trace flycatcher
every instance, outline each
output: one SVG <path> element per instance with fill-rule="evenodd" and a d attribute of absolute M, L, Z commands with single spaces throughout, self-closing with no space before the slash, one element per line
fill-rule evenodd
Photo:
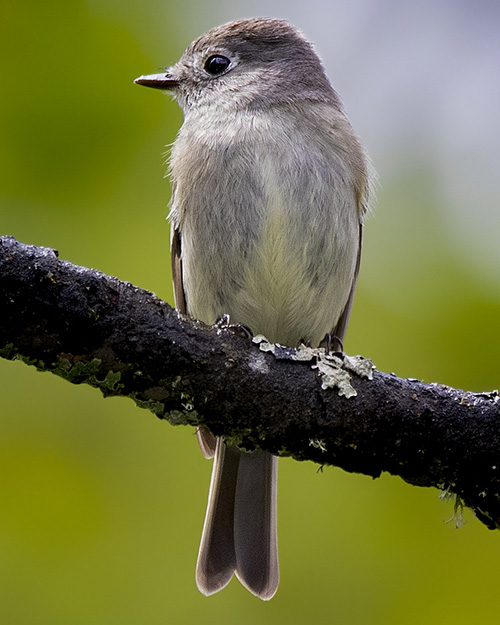
<path fill-rule="evenodd" d="M 160 74 L 142 76 L 134 82 L 172 93 L 184 112 L 184 121 L 171 151 L 170 164 L 172 187 L 170 219 L 172 266 L 176 309 L 211 325 L 224 315 L 272 341 L 293 347 L 303 340 L 317 346 L 327 334 L 336 349 L 341 349 L 352 305 L 360 261 L 363 217 L 368 207 L 372 177 L 369 161 L 313 48 L 303 35 L 285 21 L 259 18 L 229 23 L 211 30 L 190 45 L 177 63 Z M 225 587 L 234 574 L 253 594 L 268 600 L 276 593 L 279 580 L 276 501 L 277 458 L 263 451 L 243 452 L 202 428 L 197 433 L 204 456 L 215 458 L 196 572 L 197 587 L 207 596 Z"/>

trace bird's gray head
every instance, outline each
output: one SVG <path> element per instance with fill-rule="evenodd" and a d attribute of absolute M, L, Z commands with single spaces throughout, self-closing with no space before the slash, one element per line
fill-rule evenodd
<path fill-rule="evenodd" d="M 231 22 L 211 30 L 190 44 L 178 62 L 163 73 L 137 78 L 136 83 L 168 91 L 174 95 L 186 113 L 193 107 L 206 106 L 216 106 L 224 110 L 248 108 L 263 109 L 277 104 L 298 102 L 306 100 L 331 104 L 340 108 L 340 100 L 328 81 L 321 63 L 311 44 L 304 38 L 302 34 L 285 21 L 276 19 L 256 18 Z"/>

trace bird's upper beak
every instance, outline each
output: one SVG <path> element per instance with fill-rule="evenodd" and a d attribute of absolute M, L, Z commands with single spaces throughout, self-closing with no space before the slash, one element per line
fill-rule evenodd
<path fill-rule="evenodd" d="M 170 72 L 165 72 L 167 73 L 154 74 L 137 77 L 134 81 L 134 83 L 145 86 L 162 90 L 169 90 L 173 89 L 179 85 L 180 81 Z"/>

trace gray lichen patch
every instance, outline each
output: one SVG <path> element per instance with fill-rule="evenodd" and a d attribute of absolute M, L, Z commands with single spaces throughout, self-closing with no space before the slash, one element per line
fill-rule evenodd
<path fill-rule="evenodd" d="M 276 346 L 272 343 L 267 340 L 265 336 L 261 335 L 257 335 L 252 338 L 252 342 L 258 345 L 260 350 L 264 352 L 268 352 L 275 353 Z"/>
<path fill-rule="evenodd" d="M 322 348 L 312 348 L 304 345 L 301 345 L 296 349 L 296 353 L 292 357 L 293 360 L 300 361 L 306 361 L 304 362 L 310 361 L 317 357 L 318 352 L 322 352 L 325 353 L 325 350 Z"/>
<path fill-rule="evenodd" d="M 334 388 L 338 389 L 338 394 L 347 398 L 356 396 L 357 392 L 351 384 L 351 377 L 347 370 L 342 368 L 342 359 L 335 357 L 328 357 L 324 359 L 318 358 L 316 364 L 311 367 L 317 369 L 321 378 L 321 388 L 325 390 L 329 388 Z"/>
<path fill-rule="evenodd" d="M 257 335 L 252 339 L 262 352 L 272 352 L 277 359 L 286 359 L 301 362 L 309 362 L 314 361 L 312 368 L 318 370 L 321 380 L 322 389 L 334 388 L 338 389 L 338 394 L 347 398 L 356 396 L 357 392 L 351 384 L 351 372 L 361 377 L 372 380 L 374 366 L 371 360 L 358 356 L 348 356 L 344 354 L 328 354 L 324 348 L 312 348 L 302 344 L 297 348 L 287 347 L 271 343 L 262 335 Z"/>
<path fill-rule="evenodd" d="M 353 356 L 343 355 L 343 361 L 344 367 L 350 370 L 355 373 L 361 377 L 371 380 L 373 379 L 373 371 L 375 367 L 373 363 L 370 359 L 359 356 Z"/>
<path fill-rule="evenodd" d="M 256 372 L 260 373 L 265 374 L 269 373 L 269 367 L 264 356 L 261 354 L 255 353 L 257 354 L 251 353 L 250 356 L 248 365 L 250 369 Z"/>
<path fill-rule="evenodd" d="M 323 452 L 327 452 L 327 449 L 323 440 L 321 439 L 310 439 L 309 442 L 309 446 L 319 449 Z"/>

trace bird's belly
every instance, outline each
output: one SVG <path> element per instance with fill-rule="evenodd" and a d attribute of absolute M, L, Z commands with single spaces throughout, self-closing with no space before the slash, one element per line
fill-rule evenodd
<path fill-rule="evenodd" d="M 223 247 L 214 248 L 208 244 L 203 250 L 203 238 L 197 237 L 197 246 L 183 246 L 185 274 L 184 283 L 189 314 L 208 323 L 212 323 L 223 314 L 228 314 L 232 323 L 247 324 L 255 334 L 264 334 L 270 341 L 288 345 L 296 345 L 302 340 L 309 340 L 316 346 L 326 334 L 333 330 L 349 296 L 355 268 L 357 236 L 354 223 L 347 222 L 342 226 L 353 232 L 337 232 L 335 237 L 324 231 L 312 232 L 311 223 L 293 226 L 286 212 L 275 211 L 267 216 L 252 246 L 239 254 L 228 236 Z"/>

